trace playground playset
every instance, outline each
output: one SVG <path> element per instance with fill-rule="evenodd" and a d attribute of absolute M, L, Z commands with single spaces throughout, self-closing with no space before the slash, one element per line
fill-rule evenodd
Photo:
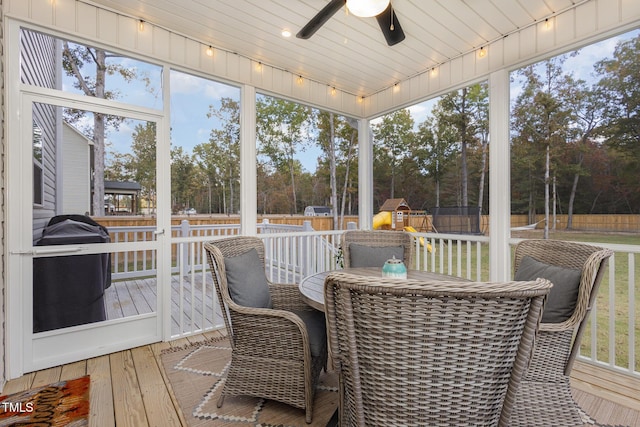
<path fill-rule="evenodd" d="M 380 209 L 380 212 L 373 217 L 373 229 L 388 230 L 403 230 L 409 232 L 418 232 L 413 226 L 409 225 L 409 217 L 411 210 L 405 199 L 401 198 L 396 198 L 394 199 L 387 199 Z M 424 220 L 425 230 L 420 231 L 427 231 L 426 224 L 429 222 L 425 213 Z M 431 245 L 427 243 L 427 248 L 429 252 L 433 251 Z M 420 237 L 420 242 L 423 246 L 425 245 L 424 238 Z"/>

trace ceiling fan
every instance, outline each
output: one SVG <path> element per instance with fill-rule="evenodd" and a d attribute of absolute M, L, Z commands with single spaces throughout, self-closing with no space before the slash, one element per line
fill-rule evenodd
<path fill-rule="evenodd" d="M 388 45 L 392 46 L 404 40 L 405 35 L 389 0 L 332 0 L 319 12 L 297 33 L 296 38 L 308 39 L 340 9 L 346 4 L 347 8 L 351 14 L 361 17 L 371 17 L 375 16 Z"/>

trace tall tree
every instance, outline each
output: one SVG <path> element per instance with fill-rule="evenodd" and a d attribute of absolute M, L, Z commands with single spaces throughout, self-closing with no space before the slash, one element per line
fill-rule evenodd
<path fill-rule="evenodd" d="M 615 151 L 615 157 L 620 166 L 617 171 L 619 196 L 623 199 L 630 212 L 634 211 L 632 206 L 640 200 L 637 189 L 637 172 L 640 167 L 640 62 L 638 58 L 640 54 L 640 35 L 636 37 L 619 43 L 615 48 L 613 58 L 600 61 L 594 65 L 596 73 L 602 76 L 597 84 L 606 102 L 604 121 L 598 130 L 599 134 L 606 139 L 606 144 Z"/>
<path fill-rule="evenodd" d="M 344 178 L 342 190 L 340 217 L 340 226 L 345 227 L 344 220 L 346 206 L 352 179 L 351 173 L 351 168 L 357 153 L 357 139 L 358 135 L 357 128 L 357 122 L 354 120 L 347 119 L 341 128 L 341 132 L 345 146 L 343 146 L 342 152 L 345 153 L 344 162 Z"/>
<path fill-rule="evenodd" d="M 106 76 L 119 73 L 125 81 L 129 82 L 136 78 L 136 72 L 119 64 L 107 64 L 108 58 L 114 57 L 103 50 L 82 45 L 72 44 L 65 41 L 63 45 L 63 55 L 62 62 L 63 68 L 67 75 L 75 78 L 74 86 L 88 96 L 104 99 L 113 99 L 117 97 L 117 92 L 106 90 Z M 93 113 L 93 126 L 90 132 L 86 132 L 94 141 L 93 188 L 92 209 L 94 215 L 100 216 L 104 215 L 104 208 L 105 132 L 107 127 L 117 128 L 123 118 L 114 116 L 108 116 L 98 113 Z M 71 123 L 77 123 L 86 113 L 82 111 L 75 110 L 70 112 L 67 118 Z M 84 67 L 94 65 L 94 71 L 89 74 L 83 74 Z"/>
<path fill-rule="evenodd" d="M 456 135 L 454 129 L 446 123 L 442 122 L 436 122 L 434 117 L 430 117 L 419 125 L 416 135 L 416 149 L 414 153 L 418 166 L 423 174 L 433 178 L 435 190 L 435 207 L 440 207 L 440 186 L 442 177 L 444 172 L 451 163 L 455 153 Z"/>
<path fill-rule="evenodd" d="M 191 205 L 189 201 L 193 200 L 193 192 L 194 188 L 192 180 L 196 172 L 195 160 L 192 155 L 185 153 L 182 147 L 178 146 L 171 149 L 171 177 L 172 209 L 175 213 Z"/>
<path fill-rule="evenodd" d="M 570 147 L 574 153 L 575 160 L 569 163 L 565 162 L 560 163 L 567 166 L 573 176 L 572 180 L 567 209 L 567 229 L 572 229 L 572 224 L 575 200 L 580 178 L 589 174 L 589 169 L 584 166 L 585 154 L 594 148 L 590 142 L 595 135 L 596 129 L 600 126 L 605 105 L 604 98 L 600 92 L 587 86 L 586 82 L 579 80 L 569 86 L 568 96 L 567 100 L 573 113 L 572 118 L 573 126 L 571 126 L 572 140 Z"/>
<path fill-rule="evenodd" d="M 489 140 L 482 137 L 488 135 L 488 89 L 486 84 L 477 84 L 444 95 L 438 102 L 438 108 L 434 109 L 434 114 L 437 121 L 446 123 L 455 129 L 460 147 L 461 194 L 462 198 L 461 202 L 463 206 L 469 206 L 468 190 L 469 176 L 467 155 L 469 146 L 479 141 L 483 143 Z"/>
<path fill-rule="evenodd" d="M 219 108 L 210 107 L 206 118 L 214 118 L 221 124 L 217 127 L 212 129 L 210 133 L 209 141 L 193 148 L 195 157 L 206 176 L 205 181 L 210 189 L 217 184 L 222 193 L 222 208 L 224 213 L 229 214 L 237 211 L 239 207 L 236 194 L 239 184 L 240 173 L 239 169 L 240 159 L 240 107 L 238 101 L 226 97 L 221 99 Z"/>
<path fill-rule="evenodd" d="M 334 224 L 334 228 L 338 229 L 344 225 L 344 217 L 349 188 L 351 165 L 355 157 L 357 142 L 357 125 L 356 121 L 327 112 L 320 112 L 318 116 L 319 143 L 329 164 L 329 177 L 331 196 L 331 202 Z M 338 167 L 343 171 L 344 178 L 340 188 L 338 184 Z M 341 194 L 338 198 L 339 189 Z"/>
<path fill-rule="evenodd" d="M 414 122 L 408 109 L 402 109 L 383 116 L 381 121 L 373 126 L 374 146 L 374 152 L 378 165 L 389 172 L 390 176 L 388 185 L 389 189 L 389 198 L 395 198 L 396 176 L 398 171 L 398 167 L 402 159 L 411 155 L 408 149 L 412 144 L 414 136 L 413 130 Z"/>
<path fill-rule="evenodd" d="M 319 124 L 318 125 L 320 132 L 319 138 L 329 162 L 330 178 L 330 192 L 331 190 L 330 204 L 332 209 L 333 223 L 333 228 L 336 229 L 338 225 L 337 183 L 336 172 L 337 165 L 336 140 L 336 125 L 337 117 L 331 112 L 325 113 L 323 112 L 318 115 Z M 321 142 L 326 139 L 326 143 Z"/>
<path fill-rule="evenodd" d="M 516 99 L 513 111 L 513 128 L 521 142 L 544 147 L 544 205 L 545 215 L 544 238 L 548 238 L 549 234 L 550 208 L 550 191 L 552 164 L 551 149 L 562 145 L 568 140 L 568 134 L 572 111 L 566 100 L 573 81 L 570 76 L 565 74 L 562 66 L 567 56 L 559 56 L 547 60 L 541 63 L 525 67 L 519 71 L 519 75 L 524 79 L 524 89 Z"/>
<path fill-rule="evenodd" d="M 295 214 L 298 210 L 295 178 L 296 172 L 301 170 L 299 162 L 295 158 L 296 153 L 304 151 L 311 141 L 314 132 L 315 114 L 310 107 L 297 103 L 273 97 L 263 96 L 258 98 L 256 103 L 257 137 L 260 144 L 261 153 L 269 158 L 276 169 L 288 171 L 290 183 L 289 181 L 291 199 L 290 208 L 290 213 Z"/>
<path fill-rule="evenodd" d="M 133 134 L 133 139 L 131 148 L 132 154 L 132 167 L 134 179 L 141 185 L 141 192 L 143 196 L 147 198 L 147 206 L 150 213 L 155 211 L 156 203 L 156 126 L 155 122 L 147 122 L 144 126 L 140 124 L 136 125 Z"/>

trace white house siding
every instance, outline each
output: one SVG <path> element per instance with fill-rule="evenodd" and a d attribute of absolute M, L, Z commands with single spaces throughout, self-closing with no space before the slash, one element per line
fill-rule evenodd
<path fill-rule="evenodd" d="M 84 214 L 90 211 L 90 201 L 91 197 L 90 188 L 90 141 L 76 130 L 75 128 L 65 122 L 63 123 L 62 150 L 62 166 L 59 171 L 62 175 L 62 186 L 63 190 L 62 199 L 62 206 L 57 210 L 62 214 Z"/>

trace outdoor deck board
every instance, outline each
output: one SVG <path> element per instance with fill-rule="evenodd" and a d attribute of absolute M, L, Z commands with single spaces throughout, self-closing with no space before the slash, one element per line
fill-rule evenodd
<path fill-rule="evenodd" d="M 187 426 L 179 409 L 161 364 L 160 355 L 164 349 L 183 346 L 219 336 L 222 332 L 214 331 L 172 341 L 153 344 L 27 374 L 19 378 L 9 381 L 2 390 L 3 394 L 13 393 L 75 376 L 91 375 L 91 413 L 89 423 L 90 427 L 123 426 L 145 427 L 150 426 Z M 640 426 L 640 412 L 581 390 L 574 389 L 574 396 L 586 412 L 602 423 L 635 427 Z M 218 423 L 211 422 L 212 427 Z"/>
<path fill-rule="evenodd" d="M 149 288 L 143 279 L 138 279 L 127 283 L 128 283 L 128 290 L 137 313 L 141 314 L 146 313 L 150 313 L 154 311 L 156 306 L 155 301 L 156 299 L 154 294 L 148 292 Z M 152 299 L 153 306 L 150 304 L 149 299 Z"/>
<path fill-rule="evenodd" d="M 180 418 L 177 411 L 171 396 L 165 384 L 165 380 L 161 372 L 162 368 L 159 365 L 150 346 L 145 346 L 132 349 L 132 354 L 136 371 L 149 424 L 159 426 L 163 425 L 174 426 L 180 425 Z"/>
<path fill-rule="evenodd" d="M 8 394 L 66 379 L 76 378 L 86 374 L 91 375 L 91 409 L 90 426 L 187 426 L 179 409 L 165 373 L 161 367 L 160 356 L 162 350 L 173 347 L 179 347 L 205 340 L 222 332 L 211 331 L 166 342 L 157 343 L 27 374 L 6 384 L 1 393 Z M 640 401 L 635 398 L 636 383 L 621 375 L 622 379 L 602 372 L 593 366 L 578 362 L 574 368 L 572 381 L 575 398 L 585 411 L 600 422 L 612 425 L 640 427 Z M 175 275 L 171 277 L 172 313 L 172 331 L 174 335 L 179 333 L 179 321 L 183 322 L 183 333 L 210 326 L 212 316 L 218 324 L 222 323 L 219 312 L 214 314 L 214 298 L 211 288 L 210 277 L 203 296 L 201 274 L 182 276 Z M 104 295 L 108 319 L 151 312 L 156 307 L 157 297 L 156 279 L 152 278 L 140 278 L 114 282 Z M 203 311 L 209 316 L 203 324 L 202 315 Z M 192 292 L 194 305 L 190 304 Z"/>
<path fill-rule="evenodd" d="M 110 367 L 110 357 L 106 355 L 87 360 L 86 369 L 86 374 L 90 375 L 91 379 L 90 392 L 90 410 L 89 427 L 110 426 L 115 426 L 115 420 L 114 399 L 112 387 L 112 379 Z"/>
<path fill-rule="evenodd" d="M 201 274 L 182 276 L 175 275 L 171 276 L 171 313 L 172 319 L 171 326 L 173 335 L 201 331 L 214 326 L 212 319 L 220 325 L 221 320 L 219 314 L 215 313 L 213 293 L 211 280 L 209 278 L 203 294 Z M 114 281 L 111 286 L 105 292 L 105 306 L 108 320 L 148 313 L 155 311 L 157 302 L 157 290 L 155 278 L 140 278 L 123 281 Z M 184 325 L 181 332 L 179 324 Z"/>
<path fill-rule="evenodd" d="M 150 425 L 146 416 L 144 403 L 135 365 L 130 351 L 111 353 L 110 358 L 111 375 L 112 377 L 113 404 L 115 412 L 115 425 L 122 427 L 127 427 L 146 426 Z"/>

